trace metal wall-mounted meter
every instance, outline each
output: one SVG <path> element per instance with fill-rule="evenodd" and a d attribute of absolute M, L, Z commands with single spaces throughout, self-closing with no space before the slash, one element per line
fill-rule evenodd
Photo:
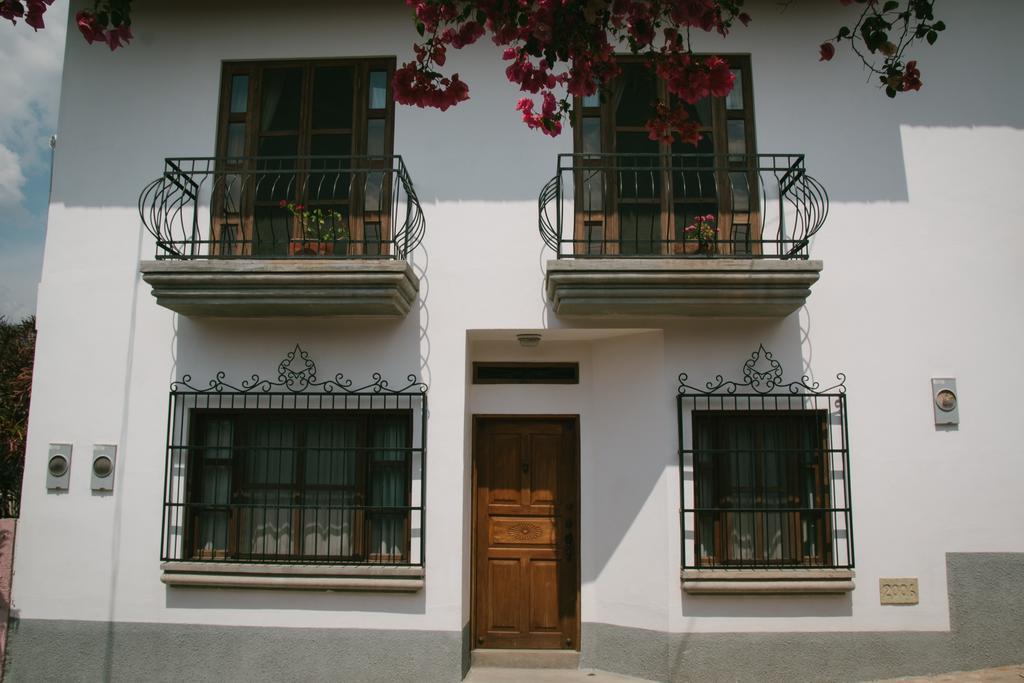
<path fill-rule="evenodd" d="M 959 424 L 958 397 L 955 378 L 934 378 L 931 380 L 932 386 L 933 410 L 936 425 L 955 425 Z"/>
<path fill-rule="evenodd" d="M 46 485 L 48 490 L 61 490 L 65 491 L 69 489 L 72 444 L 51 443 L 49 448 Z"/>
<path fill-rule="evenodd" d="M 93 491 L 113 491 L 114 475 L 116 457 L 116 445 L 100 445 L 93 445 L 93 454 L 91 474 L 91 487 Z"/>

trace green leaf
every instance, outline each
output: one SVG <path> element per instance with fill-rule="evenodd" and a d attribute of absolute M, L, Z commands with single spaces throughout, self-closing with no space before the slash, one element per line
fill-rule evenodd
<path fill-rule="evenodd" d="M 942 32 L 941 31 L 945 30 L 946 26 L 943 21 L 939 21 L 934 24 L 932 28 L 936 31 Z"/>
<path fill-rule="evenodd" d="M 421 37 L 425 35 L 425 26 L 423 22 L 417 21 L 416 24 L 416 29 L 418 33 Z"/>
<path fill-rule="evenodd" d="M 839 29 L 838 38 L 842 39 L 848 37 L 851 32 L 849 28 L 844 26 Z"/>
<path fill-rule="evenodd" d="M 927 42 L 931 45 L 935 43 L 939 35 L 934 31 L 929 31 L 926 36 Z"/>
<path fill-rule="evenodd" d="M 887 12 L 895 10 L 900 4 L 894 0 L 890 0 L 884 4 L 882 12 Z"/>

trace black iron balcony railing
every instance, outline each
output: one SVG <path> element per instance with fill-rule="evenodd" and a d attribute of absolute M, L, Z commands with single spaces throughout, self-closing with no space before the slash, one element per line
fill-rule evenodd
<path fill-rule="evenodd" d="M 544 186 L 539 199 L 539 228 L 544 241 L 560 258 L 657 257 L 807 259 L 810 238 L 822 227 L 828 212 L 828 196 L 823 186 L 805 172 L 803 155 L 615 154 L 561 154 L 556 176 Z"/>
<path fill-rule="evenodd" d="M 415 190 L 401 157 L 335 156 L 331 157 L 167 158 L 163 175 L 145 187 L 140 196 L 139 207 L 143 223 L 157 239 L 157 259 L 291 258 L 300 257 L 375 259 L 404 259 L 421 242 L 426 224 Z"/>

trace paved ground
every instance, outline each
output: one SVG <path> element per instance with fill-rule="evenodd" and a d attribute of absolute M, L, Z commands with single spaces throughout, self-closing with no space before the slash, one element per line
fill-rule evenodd
<path fill-rule="evenodd" d="M 532 669 L 490 668 L 473 668 L 464 680 L 464 683 L 570 683 L 574 682 L 601 683 L 643 683 L 641 679 L 601 671 L 583 670 Z"/>
<path fill-rule="evenodd" d="M 502 668 L 474 668 L 467 677 L 464 683 L 631 683 L 638 683 L 643 680 L 600 671 L 506 669 Z M 966 672 L 956 672 L 933 676 L 893 679 L 875 683 L 1024 683 L 1024 664 Z"/>
<path fill-rule="evenodd" d="M 877 683 L 1010 683 L 1024 683 L 1024 664 L 965 672 L 956 672 L 933 676 L 893 679 Z"/>

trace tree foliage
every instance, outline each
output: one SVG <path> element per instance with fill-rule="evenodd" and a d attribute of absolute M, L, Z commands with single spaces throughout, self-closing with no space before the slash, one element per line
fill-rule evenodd
<path fill-rule="evenodd" d="M 34 317 L 27 318 L 18 323 L 13 323 L 0 316 L 0 517 L 18 517 L 26 440 L 36 334 Z"/>

